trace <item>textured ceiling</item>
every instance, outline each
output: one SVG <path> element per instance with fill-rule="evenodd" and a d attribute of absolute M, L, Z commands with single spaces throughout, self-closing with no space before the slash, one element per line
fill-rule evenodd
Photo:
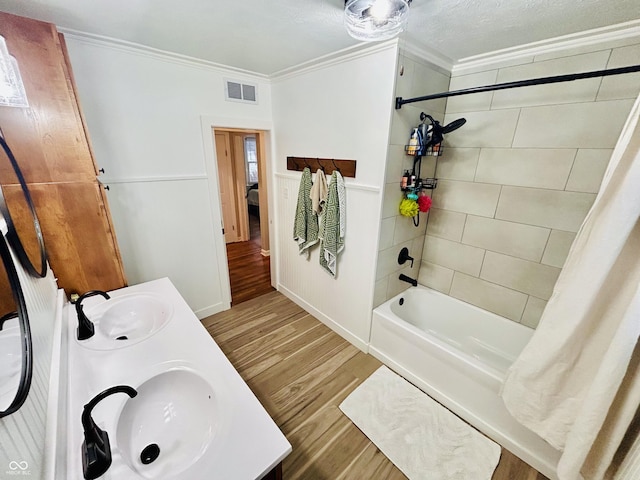
<path fill-rule="evenodd" d="M 265 74 L 269 74 L 358 43 L 347 35 L 342 24 L 343 0 L 167 0 L 0 0 L 0 10 L 51 22 L 58 26 L 119 39 Z M 434 50 L 454 61 L 470 56 L 640 18 L 640 2 L 636 0 L 413 0 L 408 29 L 403 36 L 425 49 Z"/>

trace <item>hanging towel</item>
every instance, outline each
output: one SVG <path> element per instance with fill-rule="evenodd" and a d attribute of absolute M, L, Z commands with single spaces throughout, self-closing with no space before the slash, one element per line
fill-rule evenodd
<path fill-rule="evenodd" d="M 335 277 L 337 270 L 337 257 L 344 247 L 344 241 L 346 226 L 346 200 L 345 187 L 343 178 L 339 172 L 335 170 L 332 175 L 331 181 L 328 188 L 328 196 L 326 205 L 324 210 L 321 236 L 320 264 L 331 276 Z"/>
<path fill-rule="evenodd" d="M 310 196 L 312 203 L 312 208 L 316 215 L 320 216 L 322 212 L 327 199 L 328 190 L 326 178 L 324 171 L 322 169 L 318 169 L 316 173 L 315 180 L 311 189 Z"/>
<path fill-rule="evenodd" d="M 309 248 L 318 242 L 318 234 L 319 232 L 317 215 L 313 212 L 310 194 L 312 186 L 312 180 L 309 168 L 305 168 L 302 173 L 295 216 L 294 225 L 293 238 L 298 244 L 299 254 L 306 253 L 309 257 Z"/>

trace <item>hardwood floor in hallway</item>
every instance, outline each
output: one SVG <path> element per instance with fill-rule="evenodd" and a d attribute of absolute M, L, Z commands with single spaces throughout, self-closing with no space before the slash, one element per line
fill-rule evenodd
<path fill-rule="evenodd" d="M 227 244 L 227 254 L 233 306 L 275 290 L 271 287 L 270 265 L 270 257 L 261 255 L 261 243 L 259 219 L 250 214 L 250 225 L 251 237 L 249 241 L 231 243 Z"/>
<path fill-rule="evenodd" d="M 293 446 L 293 452 L 283 461 L 283 479 L 288 480 L 300 479 L 309 480 L 393 480 L 406 478 L 338 408 L 339 404 L 361 383 L 380 366 L 381 362 L 359 350 L 281 294 L 274 291 L 201 321 Z M 503 448 L 500 462 L 491 480 L 548 480 L 543 476 Z"/>

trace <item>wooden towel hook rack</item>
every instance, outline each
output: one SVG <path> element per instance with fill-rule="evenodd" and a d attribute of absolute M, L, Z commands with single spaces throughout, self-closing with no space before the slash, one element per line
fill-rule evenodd
<path fill-rule="evenodd" d="M 328 175 L 332 174 L 335 169 L 344 177 L 355 178 L 357 161 L 353 160 L 347 160 L 320 158 L 301 157 L 287 156 L 287 170 L 298 171 L 302 171 L 307 167 L 313 172 L 319 169 L 323 170 Z"/>

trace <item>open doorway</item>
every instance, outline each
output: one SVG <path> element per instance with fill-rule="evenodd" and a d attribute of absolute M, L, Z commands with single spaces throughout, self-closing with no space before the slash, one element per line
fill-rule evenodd
<path fill-rule="evenodd" d="M 273 291 L 271 279 L 269 233 L 268 185 L 266 174 L 265 132 L 256 130 L 230 129 L 216 128 L 214 130 L 224 232 L 228 263 L 232 306 Z"/>

